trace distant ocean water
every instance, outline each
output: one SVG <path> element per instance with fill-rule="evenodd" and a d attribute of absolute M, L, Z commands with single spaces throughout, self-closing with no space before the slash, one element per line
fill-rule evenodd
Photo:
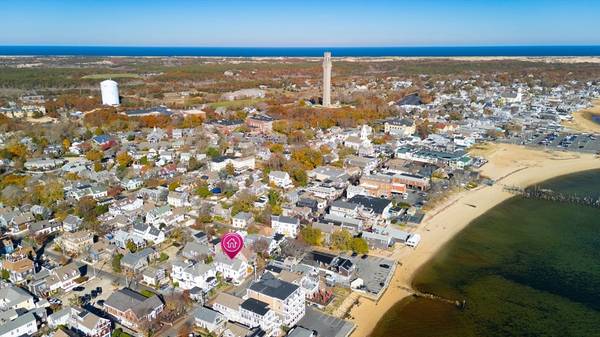
<path fill-rule="evenodd" d="M 434 47 L 339 47 L 327 48 L 321 47 L 299 48 L 225 47 L 135 47 L 113 46 L 0 46 L 0 55 L 13 56 L 149 56 L 194 56 L 217 57 L 318 57 L 322 56 L 324 51 L 332 51 L 333 56 L 344 57 L 371 57 L 392 56 L 417 57 L 498 56 L 600 56 L 600 45 L 582 46 L 462 46 Z"/>

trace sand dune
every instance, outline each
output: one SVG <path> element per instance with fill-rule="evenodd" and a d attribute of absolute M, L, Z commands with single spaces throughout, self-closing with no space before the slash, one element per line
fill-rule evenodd
<path fill-rule="evenodd" d="M 456 194 L 431 211 L 416 231 L 422 235 L 421 244 L 414 250 L 407 247 L 403 247 L 394 252 L 394 257 L 400 262 L 390 286 L 378 303 L 364 298 L 360 299 L 359 304 L 351 309 L 350 314 L 357 326 L 352 337 L 365 337 L 369 335 L 381 317 L 396 303 L 411 294 L 405 289 L 411 287 L 412 280 L 417 271 L 447 242 L 473 220 L 512 195 L 504 190 L 504 186 L 517 186 L 524 187 L 566 174 L 593 169 L 600 169 L 600 159 L 594 155 L 555 151 L 541 151 L 513 145 L 499 145 L 493 144 L 474 150 L 475 154 L 485 156 L 489 161 L 481 170 L 482 174 L 496 180 L 496 184 Z"/>

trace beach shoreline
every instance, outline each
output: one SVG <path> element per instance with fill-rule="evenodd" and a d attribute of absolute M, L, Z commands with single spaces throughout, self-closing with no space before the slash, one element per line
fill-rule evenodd
<path fill-rule="evenodd" d="M 349 315 L 356 327 L 351 337 L 366 337 L 370 335 L 383 315 L 395 304 L 411 296 L 412 283 L 419 270 L 449 241 L 478 217 L 514 195 L 504 190 L 505 186 L 525 187 L 564 175 L 600 168 L 600 159 L 596 155 L 570 152 L 538 150 L 517 145 L 501 144 L 490 144 L 474 150 L 473 154 L 487 158 L 489 162 L 481 168 L 481 174 L 496 181 L 493 186 L 481 186 L 472 190 L 460 192 L 450 197 L 441 204 L 431 210 L 416 230 L 422 237 L 420 245 L 415 249 L 405 247 L 397 248 L 392 256 L 399 263 L 387 290 L 377 303 L 361 296 L 358 303 L 350 309 Z"/>
<path fill-rule="evenodd" d="M 600 133 L 600 124 L 592 120 L 592 116 L 600 116 L 600 99 L 592 100 L 592 106 L 575 112 L 572 114 L 573 120 L 569 121 L 565 121 L 562 123 L 565 127 L 573 130 L 578 132 L 591 133 Z"/>

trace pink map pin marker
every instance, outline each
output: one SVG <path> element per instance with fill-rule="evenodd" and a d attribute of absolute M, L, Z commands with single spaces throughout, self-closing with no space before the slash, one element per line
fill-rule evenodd
<path fill-rule="evenodd" d="M 221 247 L 223 251 L 231 259 L 235 258 L 236 255 L 240 252 L 243 247 L 243 238 L 239 234 L 235 233 L 226 233 L 221 239 Z"/>

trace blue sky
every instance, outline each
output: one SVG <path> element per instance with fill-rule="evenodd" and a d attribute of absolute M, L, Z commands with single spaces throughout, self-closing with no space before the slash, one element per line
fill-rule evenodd
<path fill-rule="evenodd" d="M 600 1 L 588 0 L 501 0 L 495 1 L 473 0 L 398 0 L 394 1 L 364 0 L 276 1 L 246 0 L 240 1 L 218 0 L 168 1 L 146 0 L 3 0 L 0 19 L 0 45 L 48 44 L 53 45 L 131 45 L 154 46 L 380 46 L 447 45 L 600 44 Z"/>

